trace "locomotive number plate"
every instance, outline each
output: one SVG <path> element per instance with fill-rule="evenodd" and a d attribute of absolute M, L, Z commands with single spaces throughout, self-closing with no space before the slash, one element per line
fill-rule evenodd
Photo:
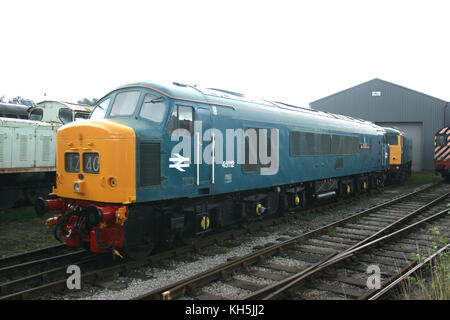
<path fill-rule="evenodd" d="M 84 153 L 83 156 L 83 168 L 84 172 L 89 173 L 95 173 L 93 174 L 99 173 L 99 166 L 100 168 L 99 159 L 99 154 L 97 153 Z"/>

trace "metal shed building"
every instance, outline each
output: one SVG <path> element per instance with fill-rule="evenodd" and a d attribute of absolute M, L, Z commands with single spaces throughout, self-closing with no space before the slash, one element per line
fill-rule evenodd
<path fill-rule="evenodd" d="M 440 128 L 450 125 L 450 110 L 447 110 L 449 103 L 445 101 L 383 80 L 375 78 L 369 81 L 310 103 L 311 108 L 368 120 L 383 126 L 395 127 L 403 131 L 412 138 L 413 144 L 412 171 L 434 170 L 433 158 L 434 154 L 434 135 Z"/>

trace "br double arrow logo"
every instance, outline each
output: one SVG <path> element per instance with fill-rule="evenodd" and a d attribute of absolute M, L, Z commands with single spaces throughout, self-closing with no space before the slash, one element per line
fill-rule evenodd
<path fill-rule="evenodd" d="M 190 166 L 189 160 L 190 162 L 190 159 L 186 157 L 181 156 L 181 155 L 177 153 L 173 155 L 175 156 L 170 158 L 169 157 L 169 161 L 174 162 L 171 164 L 169 164 L 169 168 L 175 168 L 180 171 L 183 172 L 186 170 L 182 169 Z"/>

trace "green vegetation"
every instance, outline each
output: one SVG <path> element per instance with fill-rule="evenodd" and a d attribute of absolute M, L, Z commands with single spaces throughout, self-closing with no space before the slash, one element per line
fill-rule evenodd
<path fill-rule="evenodd" d="M 217 254 L 227 254 L 229 251 L 229 249 L 224 247 L 220 247 L 219 249 L 218 247 Z"/>
<path fill-rule="evenodd" d="M 401 287 L 400 299 L 440 300 L 450 300 L 450 256 L 447 251 L 444 251 L 434 260 L 430 262 L 428 267 L 423 270 L 418 272 L 413 276 L 408 277 Z M 431 255 L 448 244 L 448 238 L 447 234 L 441 234 L 438 228 L 430 228 L 432 244 L 428 254 L 418 253 L 412 253 L 412 259 L 417 261 L 417 263 L 421 263 L 427 259 L 427 257 Z"/>
<path fill-rule="evenodd" d="M 4 211 L 0 211 L 0 224 L 10 223 L 15 222 L 24 222 L 28 220 L 35 219 L 37 218 L 36 214 L 33 207 L 22 207 L 24 208 L 9 209 Z"/>
<path fill-rule="evenodd" d="M 115 281 L 120 277 L 120 275 L 117 271 L 116 273 L 113 273 L 112 276 L 112 280 Z"/>
<path fill-rule="evenodd" d="M 41 218 L 36 215 L 32 207 L 22 207 L 24 208 L 9 209 L 4 211 L 0 211 L 0 256 L 13 254 L 46 246 L 54 245 L 58 243 L 53 236 L 53 228 L 47 229 L 45 226 L 45 220 L 54 215 L 50 213 Z"/>
<path fill-rule="evenodd" d="M 436 176 L 433 172 L 427 172 L 423 171 L 425 172 L 413 172 L 409 179 L 407 180 L 405 184 L 408 185 L 421 184 L 434 183 L 439 181 L 443 179 L 440 175 Z"/>
<path fill-rule="evenodd" d="M 337 233 L 337 232 L 334 227 L 331 226 L 327 228 L 327 231 L 328 235 L 333 236 L 331 235 L 336 235 Z"/>
<path fill-rule="evenodd" d="M 84 98 L 82 99 L 77 101 L 78 104 L 82 104 L 91 106 L 95 106 L 96 102 L 97 104 L 98 99 L 94 98 L 92 99 Z"/>

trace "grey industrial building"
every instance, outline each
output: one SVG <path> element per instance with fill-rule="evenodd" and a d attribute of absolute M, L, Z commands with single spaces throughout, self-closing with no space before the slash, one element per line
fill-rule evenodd
<path fill-rule="evenodd" d="M 434 170 L 434 135 L 439 129 L 450 125 L 450 110 L 448 110 L 449 103 L 443 100 L 403 87 L 399 85 L 375 78 L 369 81 L 310 103 L 311 108 L 323 111 L 350 116 L 371 121 L 382 126 L 395 127 L 403 131 L 412 138 L 413 145 L 412 171 Z"/>

